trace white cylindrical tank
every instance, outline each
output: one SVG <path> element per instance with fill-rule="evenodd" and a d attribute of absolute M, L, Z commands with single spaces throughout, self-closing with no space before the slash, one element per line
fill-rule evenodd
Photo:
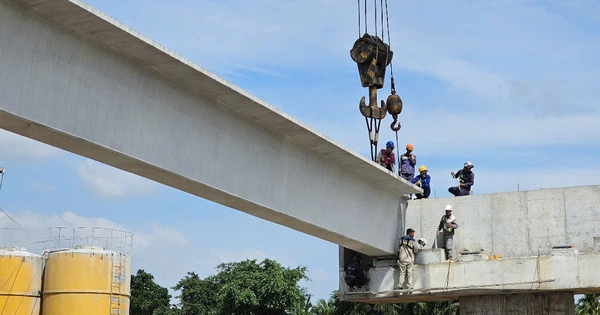
<path fill-rule="evenodd" d="M 130 256 L 114 251 L 107 250 L 101 247 L 83 246 L 76 246 L 74 249 L 56 251 L 48 253 L 44 278 L 42 315 L 77 315 L 81 314 L 92 315 L 105 315 L 114 314 L 125 315 L 129 314 L 130 290 L 130 267 L 131 261 Z"/>
<path fill-rule="evenodd" d="M 24 247 L 13 247 L 9 248 L 0 248 L 0 314 L 28 315 L 33 314 L 39 314 L 40 308 L 40 297 L 42 286 L 42 276 L 44 264 L 43 257 L 26 251 Z"/>

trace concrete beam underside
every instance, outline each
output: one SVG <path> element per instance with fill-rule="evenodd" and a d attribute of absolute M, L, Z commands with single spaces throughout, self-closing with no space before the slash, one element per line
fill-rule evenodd
<path fill-rule="evenodd" d="M 78 1 L 56 0 L 0 0 L 0 128 L 58 147 L 247 213 L 372 256 L 394 253 L 402 211 L 406 204 L 401 194 L 420 192 L 418 188 L 344 148 L 275 109 L 103 15 Z"/>

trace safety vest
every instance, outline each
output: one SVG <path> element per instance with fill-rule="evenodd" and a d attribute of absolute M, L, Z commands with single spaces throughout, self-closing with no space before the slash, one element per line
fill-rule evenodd
<path fill-rule="evenodd" d="M 395 164 L 395 156 L 393 152 L 388 156 L 386 150 L 382 148 L 381 153 L 383 160 L 385 166 L 389 166 L 391 164 Z"/>

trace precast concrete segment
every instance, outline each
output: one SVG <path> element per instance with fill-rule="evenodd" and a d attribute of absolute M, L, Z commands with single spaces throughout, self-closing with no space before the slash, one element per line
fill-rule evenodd
<path fill-rule="evenodd" d="M 600 185 L 585 186 L 502 193 L 484 195 L 417 200 L 408 202 L 406 225 L 421 228 L 416 235 L 427 238 L 436 229 L 446 204 L 452 204 L 454 208 L 453 215 L 455 215 L 459 224 L 454 240 L 454 249 L 457 253 L 469 251 L 482 251 L 489 255 L 496 254 L 502 257 L 527 257 L 533 255 L 548 255 L 554 246 L 570 245 L 576 247 L 580 253 L 593 253 L 599 250 L 600 225 L 595 218 L 600 217 Z"/>
<path fill-rule="evenodd" d="M 600 263 L 600 227 L 594 219 L 600 217 L 600 185 L 585 186 L 502 193 L 486 195 L 443 198 L 408 201 L 404 226 L 416 228 L 416 237 L 427 237 L 435 233 L 446 204 L 452 204 L 459 225 L 454 238 L 454 263 L 444 263 L 428 249 L 428 257 L 419 258 L 421 252 L 416 254 L 415 262 L 427 262 L 415 265 L 413 279 L 414 291 L 409 297 L 394 289 L 396 283 L 389 279 L 397 279 L 397 268 L 392 262 L 387 266 L 379 265 L 369 270 L 370 281 L 365 292 L 346 292 L 340 299 L 373 303 L 391 303 L 456 299 L 462 296 L 561 291 L 567 291 L 579 294 L 600 293 L 600 280 L 597 276 L 597 267 Z M 339 288 L 344 291 L 343 285 Z"/>
<path fill-rule="evenodd" d="M 401 195 L 422 191 L 355 153 L 351 152 L 254 97 L 105 16 L 79 1 L 55 0 L 0 0 L 0 127 L 10 131 L 107 164 L 213 201 L 372 256 L 394 253 L 400 219 L 399 213 L 405 203 Z"/>
<path fill-rule="evenodd" d="M 465 296 L 460 298 L 459 302 L 460 314 L 471 315 L 479 315 L 483 314 L 488 315 L 520 314 L 533 315 L 575 315 L 574 297 L 572 292 L 552 292 L 550 293 L 534 293 L 526 294 L 502 295 Z"/>

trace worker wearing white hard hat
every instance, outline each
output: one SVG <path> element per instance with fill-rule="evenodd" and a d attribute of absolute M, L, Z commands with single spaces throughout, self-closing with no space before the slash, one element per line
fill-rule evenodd
<path fill-rule="evenodd" d="M 443 239 L 442 243 L 444 247 L 446 255 L 447 262 L 452 262 L 453 257 L 452 255 L 453 237 L 455 233 L 455 229 L 459 227 L 458 226 L 455 216 L 452 214 L 453 208 L 450 204 L 445 207 L 445 214 L 441 217 L 439 225 L 435 235 L 442 233 Z"/>

